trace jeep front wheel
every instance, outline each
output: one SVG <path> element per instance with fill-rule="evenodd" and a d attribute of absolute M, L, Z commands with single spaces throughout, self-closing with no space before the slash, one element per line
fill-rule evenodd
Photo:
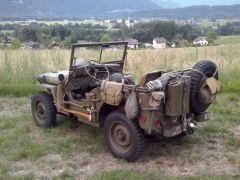
<path fill-rule="evenodd" d="M 56 123 L 56 115 L 57 113 L 55 105 L 54 105 L 52 97 L 48 94 L 44 92 L 43 92 L 33 95 L 31 104 L 32 112 L 33 117 L 35 122 L 39 127 L 44 128 L 49 128 L 53 127 Z"/>
<path fill-rule="evenodd" d="M 137 123 L 134 123 L 134 122 L 127 119 L 125 115 L 121 112 L 117 111 L 115 111 L 108 116 L 104 124 L 104 134 L 106 143 L 108 147 L 108 148 L 115 158 L 122 159 L 129 161 L 127 162 L 132 162 L 137 160 L 141 155 L 143 151 L 144 147 L 144 140 L 143 133 Z"/>

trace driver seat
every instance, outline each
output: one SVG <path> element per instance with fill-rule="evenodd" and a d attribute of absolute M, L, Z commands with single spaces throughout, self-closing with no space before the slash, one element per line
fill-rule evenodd
<path fill-rule="evenodd" d="M 123 75 L 119 73 L 115 73 L 111 75 L 110 74 L 109 81 L 120 83 L 123 83 L 124 81 L 124 75 Z"/>

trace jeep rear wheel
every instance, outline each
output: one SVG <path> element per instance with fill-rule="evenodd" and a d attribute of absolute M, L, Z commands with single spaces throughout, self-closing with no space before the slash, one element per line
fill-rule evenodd
<path fill-rule="evenodd" d="M 55 105 L 54 105 L 52 97 L 48 94 L 44 92 L 43 92 L 33 95 L 31 104 L 32 112 L 33 117 L 35 122 L 39 127 L 44 128 L 49 128 L 53 127 L 56 123 L 56 115 L 57 113 Z"/>
<path fill-rule="evenodd" d="M 108 148 L 115 158 L 122 159 L 129 161 L 127 162 L 132 162 L 137 160 L 141 155 L 143 151 L 144 147 L 144 138 L 143 133 L 138 125 L 132 121 L 128 120 L 124 114 L 118 111 L 115 111 L 108 116 L 104 124 L 104 134 L 106 143 L 108 147 Z"/>

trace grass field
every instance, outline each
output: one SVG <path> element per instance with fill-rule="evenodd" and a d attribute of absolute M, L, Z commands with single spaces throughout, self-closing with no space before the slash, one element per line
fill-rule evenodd
<path fill-rule="evenodd" d="M 240 44 L 240 36 L 222 36 L 221 38 L 215 41 L 216 44 L 225 45 L 233 45 Z"/>
<path fill-rule="evenodd" d="M 199 22 L 200 25 L 204 27 L 217 26 L 218 25 L 222 26 L 227 24 L 228 23 L 235 22 L 239 20 L 235 20 L 223 19 L 217 19 L 216 21 L 208 20 L 204 20 Z"/>
<path fill-rule="evenodd" d="M 129 51 L 125 71 L 131 72 L 135 75 L 137 80 L 146 72 L 158 69 L 166 70 L 171 69 L 178 69 L 191 68 L 198 60 L 205 59 L 213 60 L 219 66 L 220 76 L 225 91 L 238 92 L 240 85 L 239 77 L 240 71 L 239 61 L 240 53 L 239 49 L 240 45 L 230 45 L 228 46 L 205 47 L 199 48 L 183 48 L 159 50 L 149 50 Z M 47 50 L 39 50 L 35 51 L 27 50 L 0 50 L 0 95 L 6 95 L 25 96 L 37 90 L 34 84 L 33 78 L 35 74 L 66 69 L 67 69 L 69 64 L 70 50 L 59 50 L 55 51 Z"/>
<path fill-rule="evenodd" d="M 85 20 L 80 21 L 80 20 L 78 21 L 64 20 L 62 21 L 37 21 L 37 23 L 41 24 L 41 23 L 45 24 L 50 25 L 58 24 L 65 25 L 69 23 L 75 24 L 75 23 L 80 24 L 84 24 L 101 25 L 105 26 L 109 29 L 112 29 L 112 24 L 107 22 L 104 22 L 95 20 L 83 21 Z M 22 25 L 29 25 L 33 22 L 29 21 L 31 22 L 25 21 L 21 22 L 13 21 L 0 21 L 0 24 L 17 24 L 15 23 Z"/>
<path fill-rule="evenodd" d="M 6 34 L 10 34 L 14 32 L 13 30 L 0 30 L 0 33 Z"/>
<path fill-rule="evenodd" d="M 149 50 L 129 51 L 128 58 L 125 69 L 126 72 L 134 72 L 137 81 L 145 71 L 160 69 L 176 69 L 191 68 L 199 59 L 212 59 L 219 67 L 219 73 L 222 86 L 222 91 L 211 108 L 212 120 L 208 122 L 201 124 L 195 134 L 190 136 L 171 139 L 148 139 L 146 150 L 142 158 L 137 162 L 132 164 L 114 159 L 107 150 L 103 140 L 102 131 L 82 124 L 76 129 L 71 129 L 69 118 L 63 117 L 58 117 L 58 125 L 55 129 L 43 130 L 37 128 L 32 119 L 30 109 L 30 94 L 39 90 L 34 85 L 33 78 L 34 74 L 63 69 L 67 69 L 69 62 L 70 50 L 51 51 L 47 50 L 30 51 L 26 50 L 0 50 L 0 180 L 5 179 L 107 179 L 169 179 L 210 180 L 240 179 L 240 173 L 240 98 L 239 94 L 240 90 L 240 58 L 239 45 L 196 48 L 187 48 L 156 50 Z"/>

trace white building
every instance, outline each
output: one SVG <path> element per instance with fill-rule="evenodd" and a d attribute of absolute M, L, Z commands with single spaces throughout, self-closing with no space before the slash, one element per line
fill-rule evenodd
<path fill-rule="evenodd" d="M 209 44 L 209 42 L 204 38 L 198 37 L 200 38 L 196 38 L 193 42 L 194 45 L 205 46 Z"/>
<path fill-rule="evenodd" d="M 163 37 L 156 37 L 153 41 L 153 48 L 157 49 L 161 49 L 166 48 L 167 44 L 167 39 Z"/>
<path fill-rule="evenodd" d="M 131 38 L 126 40 L 128 43 L 128 48 L 133 50 L 134 49 L 139 49 L 139 43 L 137 39 L 133 39 Z"/>
<path fill-rule="evenodd" d="M 122 24 L 123 22 L 123 20 L 121 19 L 117 19 L 117 23 Z"/>

